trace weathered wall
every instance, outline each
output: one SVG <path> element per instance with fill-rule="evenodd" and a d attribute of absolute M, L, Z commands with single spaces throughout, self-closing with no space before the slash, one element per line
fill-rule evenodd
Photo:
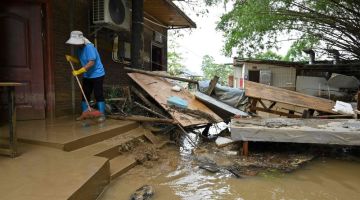
<path fill-rule="evenodd" d="M 69 0 L 52 0 L 52 12 L 53 20 L 52 18 L 53 52 L 53 56 L 54 64 L 53 68 L 54 72 L 55 92 L 55 116 L 69 115 L 73 113 L 72 102 L 72 82 L 73 84 L 70 66 L 66 61 L 64 55 L 72 53 L 70 46 L 65 44 L 65 42 L 69 37 L 71 29 L 84 31 L 86 34 L 88 26 L 88 14 L 89 2 L 86 0 L 79 0 L 75 1 Z M 76 102 L 80 101 L 80 94 L 77 86 L 74 87 L 78 90 L 75 91 Z M 78 103 L 76 109 L 79 110 Z"/>
<path fill-rule="evenodd" d="M 93 37 L 89 35 L 89 26 L 90 22 L 89 18 L 91 9 L 91 0 L 52 0 L 52 18 L 53 52 L 54 67 L 53 65 L 55 80 L 55 116 L 59 116 L 68 115 L 73 113 L 72 96 L 72 86 L 76 89 L 75 95 L 76 99 L 75 104 L 76 108 L 75 113 L 79 113 L 80 109 L 80 104 L 81 94 L 78 89 L 76 83 L 72 81 L 72 77 L 70 67 L 66 61 L 64 55 L 71 53 L 71 48 L 64 43 L 69 37 L 71 30 L 79 30 L 83 32 L 85 36 L 94 41 Z M 115 63 L 112 59 L 113 36 L 113 32 L 104 28 L 98 35 L 98 50 L 106 71 L 105 85 L 110 86 L 122 86 L 129 85 L 130 81 L 126 74 L 123 64 Z M 166 70 L 167 62 L 166 64 L 167 56 L 167 45 L 166 41 L 167 31 L 165 28 L 159 27 L 145 21 L 144 34 L 144 66 L 146 70 L 151 70 L 151 45 L 153 41 L 153 31 L 155 30 L 164 35 L 163 52 L 163 70 Z M 126 32 L 121 32 L 118 43 L 123 44 L 122 42 L 130 42 L 130 33 Z"/>
<path fill-rule="evenodd" d="M 245 69 L 245 73 L 243 75 L 242 71 L 242 67 L 235 67 L 234 73 L 234 77 L 235 87 L 239 87 L 239 81 L 241 77 L 248 77 L 248 71 L 251 70 L 270 70 L 271 72 L 271 85 L 274 86 L 287 89 L 294 90 L 295 90 L 296 84 L 296 69 L 291 67 L 284 67 L 266 64 L 245 63 L 244 65 Z"/>

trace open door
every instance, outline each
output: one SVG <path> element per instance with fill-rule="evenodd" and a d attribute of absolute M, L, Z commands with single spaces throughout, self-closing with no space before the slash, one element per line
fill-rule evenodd
<path fill-rule="evenodd" d="M 156 45 L 152 44 L 152 51 L 151 49 L 152 58 L 151 71 L 160 71 L 164 70 L 163 67 L 163 61 L 162 63 L 163 57 L 163 49 L 160 47 Z"/>
<path fill-rule="evenodd" d="M 18 2 L 14 3 L 8 1 L 0 3 L 0 42 L 1 46 L 0 51 L 0 82 L 9 81 L 26 83 L 26 87 L 16 87 L 16 96 L 15 96 L 17 108 L 17 119 L 25 120 L 32 119 L 45 119 L 44 72 L 43 49 L 42 27 L 41 4 L 35 3 Z M 3 109 L 6 104 L 5 92 L 0 91 L 1 98 L 0 104 Z"/>

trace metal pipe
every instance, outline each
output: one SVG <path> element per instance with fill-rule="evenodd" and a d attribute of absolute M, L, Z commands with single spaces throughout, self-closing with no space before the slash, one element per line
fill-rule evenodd
<path fill-rule="evenodd" d="M 309 56 L 309 64 L 315 64 L 315 52 L 311 49 L 307 49 L 303 50 L 304 53 L 309 54 L 310 58 Z"/>
<path fill-rule="evenodd" d="M 326 49 L 327 52 L 333 55 L 334 61 L 333 59 L 333 64 L 335 65 L 339 63 L 340 58 L 340 54 L 338 50 L 334 49 Z"/>

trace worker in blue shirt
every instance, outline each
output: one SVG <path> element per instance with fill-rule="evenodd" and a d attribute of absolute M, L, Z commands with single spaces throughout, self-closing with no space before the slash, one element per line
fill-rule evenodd
<path fill-rule="evenodd" d="M 98 52 L 94 45 L 88 39 L 84 37 L 82 31 L 72 31 L 70 35 L 70 39 L 65 42 L 68 44 L 73 45 L 77 47 L 76 52 L 79 59 L 82 67 L 80 69 L 73 71 L 73 75 L 76 76 L 83 74 L 83 79 L 82 83 L 85 95 L 88 100 L 90 100 L 92 92 L 94 91 L 94 95 L 96 100 L 97 106 L 99 111 L 105 115 L 105 105 L 103 91 L 103 83 L 105 75 L 105 71 Z M 83 97 L 81 106 L 83 112 L 87 111 L 88 107 Z"/>

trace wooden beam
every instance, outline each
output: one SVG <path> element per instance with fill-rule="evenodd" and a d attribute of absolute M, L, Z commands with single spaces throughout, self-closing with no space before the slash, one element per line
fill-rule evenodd
<path fill-rule="evenodd" d="M 345 119 L 343 118 L 348 119 L 354 118 L 354 115 L 349 115 L 343 114 L 345 115 L 326 115 L 314 116 L 311 118 L 326 119 Z"/>
<path fill-rule="evenodd" d="M 253 98 L 251 101 L 250 112 L 256 113 L 256 107 L 258 100 L 258 99 Z"/>
<path fill-rule="evenodd" d="M 286 116 L 290 118 L 301 118 L 301 116 L 293 114 L 291 114 L 279 111 L 265 109 L 260 107 L 256 107 L 255 110 L 259 111 L 266 112 L 279 115 L 282 116 Z"/>
<path fill-rule="evenodd" d="M 149 122 L 158 123 L 173 124 L 177 124 L 179 123 L 174 120 L 170 119 L 166 119 L 154 118 L 142 116 L 134 115 L 127 116 L 113 115 L 108 115 L 107 117 L 111 119 L 120 120 L 136 121 L 141 122 Z"/>
<path fill-rule="evenodd" d="M 319 111 L 327 113 L 336 114 L 332 109 L 336 103 L 330 100 L 312 96 L 293 91 L 267 85 L 261 84 L 255 82 L 249 81 L 245 81 L 245 96 L 252 98 L 265 100 L 292 105 L 303 108 L 313 109 Z"/>
<path fill-rule="evenodd" d="M 136 87 L 132 86 L 131 89 L 132 92 L 138 97 L 148 106 L 155 111 L 160 112 L 161 110 L 146 98 Z"/>
<path fill-rule="evenodd" d="M 184 78 L 176 77 L 168 75 L 161 74 L 154 72 L 147 71 L 143 70 L 135 69 L 127 67 L 124 67 L 124 69 L 130 71 L 138 73 L 145 74 L 151 76 L 156 76 L 170 79 L 186 82 L 191 83 L 198 84 L 198 81 Z"/>
<path fill-rule="evenodd" d="M 258 100 L 263 107 L 265 109 L 266 109 L 271 110 L 269 109 L 268 109 L 261 99 Z"/>
<path fill-rule="evenodd" d="M 210 81 L 208 89 L 206 92 L 207 95 L 211 96 L 212 92 L 213 94 L 213 90 L 214 90 L 219 79 L 219 78 L 218 76 L 214 76 L 214 78 Z"/>
<path fill-rule="evenodd" d="M 143 105 L 139 104 L 138 102 L 134 102 L 134 104 L 153 114 L 158 116 L 159 117 L 166 119 L 169 119 L 167 117 L 153 110 L 148 108 Z"/>
<path fill-rule="evenodd" d="M 144 59 L 142 53 L 144 49 L 144 1 L 142 0 L 135 0 L 133 1 L 132 2 L 132 15 L 131 38 L 131 67 L 134 68 L 143 68 L 143 61 Z"/>

